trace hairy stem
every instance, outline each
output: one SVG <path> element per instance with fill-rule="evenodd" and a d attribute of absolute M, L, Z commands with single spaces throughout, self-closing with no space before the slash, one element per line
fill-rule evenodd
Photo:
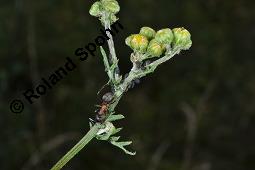
<path fill-rule="evenodd" d="M 180 50 L 179 48 L 175 48 L 174 50 L 168 53 L 168 54 L 161 58 L 153 62 L 145 67 L 145 69 L 140 68 L 138 69 L 132 69 L 129 74 L 129 75 L 124 81 L 121 85 L 121 89 L 124 89 L 124 91 L 133 80 L 141 78 L 145 76 L 150 73 L 154 72 L 157 67 L 161 64 L 169 60 L 174 56 L 180 52 Z"/>
<path fill-rule="evenodd" d="M 111 64 L 109 65 L 114 67 L 111 67 L 112 71 L 112 72 L 111 76 L 108 75 L 110 79 L 113 83 L 117 81 L 115 80 L 119 78 L 120 77 L 116 77 L 115 74 L 118 69 L 119 69 L 118 65 L 118 61 L 115 50 L 115 46 L 114 43 L 113 38 L 110 32 L 107 31 L 106 33 L 109 38 L 109 40 L 107 40 L 108 47 L 110 52 L 109 59 L 108 63 Z M 109 16 L 110 18 L 109 13 L 104 13 L 105 16 L 104 25 L 105 30 L 111 30 L 111 23 L 109 18 L 108 20 Z"/>
<path fill-rule="evenodd" d="M 115 49 L 114 43 L 112 35 L 108 32 L 106 33 L 109 38 L 109 40 L 107 41 L 109 49 L 111 56 L 110 61 L 111 59 L 111 63 L 115 63 L 113 62 L 118 60 L 117 59 Z M 110 29 L 111 29 L 111 27 L 110 20 L 105 20 L 104 23 L 105 30 Z M 106 13 L 105 15 L 107 15 Z"/>

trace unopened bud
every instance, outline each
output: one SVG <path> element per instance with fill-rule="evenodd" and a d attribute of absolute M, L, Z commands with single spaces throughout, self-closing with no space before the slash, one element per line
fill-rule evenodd
<path fill-rule="evenodd" d="M 140 31 L 140 34 L 148 38 L 149 40 L 154 38 L 156 33 L 155 30 L 149 27 L 142 27 Z"/>
<path fill-rule="evenodd" d="M 101 0 L 103 7 L 106 11 L 114 14 L 118 13 L 120 11 L 120 7 L 117 1 L 115 0 Z"/>
<path fill-rule="evenodd" d="M 136 34 L 132 35 L 126 39 L 126 44 L 132 48 L 133 50 L 143 53 L 146 51 L 149 41 L 148 40 L 145 36 L 139 34 Z"/>
<path fill-rule="evenodd" d="M 95 2 L 91 7 L 89 11 L 90 15 L 97 17 L 101 15 L 101 12 L 102 6 L 101 2 Z"/>
<path fill-rule="evenodd" d="M 167 28 L 166 29 L 162 29 L 158 31 L 157 32 L 155 36 L 155 39 L 159 42 L 163 44 L 171 44 L 173 40 L 174 37 L 172 32 L 171 29 Z"/>
<path fill-rule="evenodd" d="M 151 40 L 149 44 L 147 49 L 147 53 L 151 55 L 153 57 L 158 57 L 162 55 L 165 50 L 165 49 L 164 45 L 160 43 L 155 39 Z"/>
<path fill-rule="evenodd" d="M 190 35 L 189 31 L 182 27 L 183 28 L 177 28 L 173 29 L 174 39 L 173 45 L 175 46 L 179 46 L 183 48 L 185 50 L 189 49 L 192 45 L 191 34 Z"/>

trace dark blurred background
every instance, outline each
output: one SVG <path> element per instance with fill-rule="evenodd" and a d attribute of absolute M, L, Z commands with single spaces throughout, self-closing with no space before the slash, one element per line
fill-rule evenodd
<path fill-rule="evenodd" d="M 125 128 L 121 133 L 122 139 L 132 139 L 133 143 L 130 149 L 138 151 L 135 157 L 126 155 L 118 149 L 105 142 L 93 141 L 72 160 L 67 165 L 64 169 L 69 170 L 126 170 L 130 169 L 141 170 L 250 170 L 255 169 L 255 62 L 254 55 L 255 25 L 255 2 L 251 0 L 160 0 L 156 1 L 150 0 L 120 0 L 121 10 L 118 16 L 125 29 L 115 37 L 117 53 L 120 60 L 121 73 L 126 74 L 132 66 L 129 57 L 131 50 L 123 43 L 128 34 L 137 33 L 142 26 L 150 26 L 156 29 L 168 27 L 172 28 L 183 26 L 192 33 L 193 46 L 189 51 L 185 51 L 160 67 L 152 74 L 143 79 L 141 84 L 128 92 L 122 99 L 117 108 L 118 112 L 125 115 L 126 119 L 117 123 Z M 88 118 L 93 117 L 94 105 L 99 103 L 100 96 L 96 95 L 97 91 L 108 81 L 99 52 L 95 58 L 90 57 L 84 62 L 70 75 L 58 84 L 44 96 L 33 105 L 25 103 L 25 110 L 19 114 L 11 113 L 9 107 L 11 100 L 21 97 L 22 92 L 38 84 L 41 78 L 47 76 L 65 62 L 65 57 L 75 58 L 73 50 L 84 46 L 98 36 L 101 26 L 98 20 L 88 14 L 88 10 L 94 1 L 78 0 L 1 0 L 0 4 L 0 110 L 1 114 L 0 123 L 1 132 L 0 149 L 0 170 L 47 170 L 62 157 L 89 129 Z"/>

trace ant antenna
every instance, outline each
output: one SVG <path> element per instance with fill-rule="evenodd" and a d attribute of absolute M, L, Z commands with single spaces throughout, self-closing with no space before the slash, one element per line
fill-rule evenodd
<path fill-rule="evenodd" d="M 97 93 L 98 96 L 104 88 L 109 85 L 110 81 L 107 82 L 107 83 L 103 85 Z"/>

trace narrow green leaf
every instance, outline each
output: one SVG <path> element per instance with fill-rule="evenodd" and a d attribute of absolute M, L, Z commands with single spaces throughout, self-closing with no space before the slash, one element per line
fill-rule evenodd
<path fill-rule="evenodd" d="M 120 120 L 126 118 L 122 115 L 120 114 L 114 115 L 116 114 L 114 114 L 110 115 L 107 119 L 107 121 L 112 122 L 113 121 Z"/>
<path fill-rule="evenodd" d="M 110 70 L 114 70 L 118 65 L 119 60 L 117 60 L 111 65 Z"/>
<path fill-rule="evenodd" d="M 101 45 L 100 47 L 100 51 L 103 57 L 103 58 L 107 58 L 106 52 L 105 51 Z"/>
<path fill-rule="evenodd" d="M 107 56 L 105 51 L 101 45 L 100 47 L 100 51 L 103 57 L 104 65 L 105 63 L 105 71 L 108 71 L 110 68 Z"/>
<path fill-rule="evenodd" d="M 119 140 L 120 136 L 114 137 L 116 136 L 114 136 L 110 138 L 110 141 L 115 141 L 115 142 Z"/>
<path fill-rule="evenodd" d="M 136 155 L 136 152 L 133 152 L 129 151 L 122 146 L 124 145 L 120 145 L 120 142 L 117 142 L 111 141 L 111 145 L 112 144 L 117 147 L 123 150 L 126 154 L 134 156 L 132 155 Z"/>
<path fill-rule="evenodd" d="M 114 135 L 122 130 L 124 128 L 118 128 L 114 130 L 112 134 L 113 135 Z"/>
<path fill-rule="evenodd" d="M 126 146 L 132 144 L 132 141 L 126 141 L 124 142 L 118 142 L 118 144 L 122 146 Z"/>

